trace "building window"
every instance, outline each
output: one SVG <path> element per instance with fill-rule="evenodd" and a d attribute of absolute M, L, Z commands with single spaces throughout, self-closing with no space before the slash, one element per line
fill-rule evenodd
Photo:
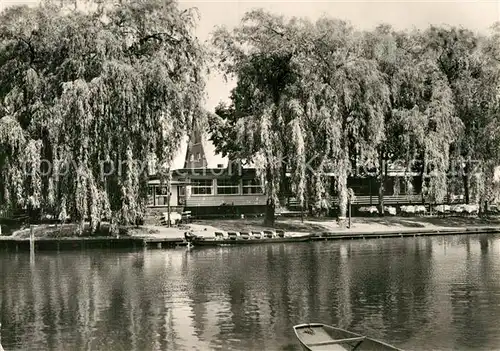
<path fill-rule="evenodd" d="M 257 179 L 244 179 L 243 182 L 243 194 L 263 194 L 263 188 L 259 180 Z"/>
<path fill-rule="evenodd" d="M 204 179 L 202 180 L 192 180 L 191 183 L 191 191 L 193 195 L 211 195 L 212 193 L 212 180 L 210 179 Z"/>
<path fill-rule="evenodd" d="M 179 205 L 185 205 L 186 189 L 186 187 L 184 186 L 179 186 L 178 189 L 178 201 Z"/>
<path fill-rule="evenodd" d="M 235 180 L 229 179 L 218 179 L 217 182 L 217 194 L 228 195 L 240 194 L 239 193 L 239 179 Z"/>
<path fill-rule="evenodd" d="M 148 186 L 148 200 L 147 205 L 148 207 L 161 206 L 167 206 L 168 204 L 168 191 L 166 186 L 165 186 L 152 185 Z"/>
<path fill-rule="evenodd" d="M 155 206 L 168 206 L 168 192 L 167 187 L 163 186 L 164 187 L 156 187 Z"/>
<path fill-rule="evenodd" d="M 151 186 L 149 186 L 148 189 L 148 203 L 147 201 L 148 206 L 154 206 L 154 191 L 155 187 Z"/>

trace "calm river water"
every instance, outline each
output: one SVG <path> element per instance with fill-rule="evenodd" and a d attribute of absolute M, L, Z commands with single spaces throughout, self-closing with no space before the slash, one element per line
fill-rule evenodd
<path fill-rule="evenodd" d="M 500 350 L 500 236 L 452 236 L 444 237 L 263 245 L 248 247 L 236 247 L 138 251 L 130 252 L 102 251 L 39 253 L 33 258 L 27 253 L 0 253 L 0 319 L 2 323 L 2 344 L 6 350 L 239 350 L 299 350 L 292 328 L 294 324 L 306 322 L 324 322 L 369 335 L 408 350 Z"/>

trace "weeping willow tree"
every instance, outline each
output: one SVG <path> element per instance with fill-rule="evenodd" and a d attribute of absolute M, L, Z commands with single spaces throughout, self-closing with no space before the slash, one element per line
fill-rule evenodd
<path fill-rule="evenodd" d="M 495 36 L 484 37 L 464 28 L 446 27 L 431 27 L 426 33 L 430 48 L 436 52 L 438 67 L 448 80 L 451 90 L 457 115 L 464 127 L 458 138 L 456 147 L 454 151 L 457 161 L 463 166 L 459 168 L 463 182 L 463 188 L 466 203 L 472 202 L 478 203 L 485 193 L 485 186 L 492 177 L 494 167 L 498 161 L 492 151 L 497 148 L 491 143 L 490 130 L 494 127 L 496 118 L 494 110 L 494 106 L 498 76 L 498 68 L 494 59 Z"/>
<path fill-rule="evenodd" d="M 450 163 L 450 148 L 457 139 L 463 128 L 462 123 L 456 114 L 453 95 L 446 76 L 439 69 L 436 52 L 427 48 L 427 38 L 423 33 L 415 32 L 407 34 L 406 39 L 412 42 L 411 49 L 406 56 L 408 64 L 398 70 L 394 76 L 391 87 L 394 98 L 394 106 L 393 111 L 394 123 L 398 126 L 399 148 L 406 154 L 407 168 L 410 169 L 415 160 L 419 160 L 419 166 L 422 177 L 422 191 L 429 201 L 438 202 L 443 202 L 447 194 L 448 183 L 447 179 Z"/>
<path fill-rule="evenodd" d="M 479 140 L 479 145 L 477 145 L 479 162 L 478 175 L 481 179 L 476 182 L 475 202 L 479 202 L 481 214 L 488 211 L 487 207 L 488 203 L 498 203 L 500 200 L 500 189 L 497 177 L 500 163 L 500 22 L 498 22 L 491 27 L 491 35 L 479 38 L 477 49 L 474 54 L 475 72 L 476 74 L 473 87 L 474 98 L 469 104 L 475 107 L 472 111 L 481 113 L 482 128 L 478 130 L 477 140 Z"/>
<path fill-rule="evenodd" d="M 388 104 L 389 90 L 375 61 L 366 57 L 361 44 L 363 36 L 346 22 L 323 18 L 314 23 L 302 21 L 302 37 L 297 38 L 302 48 L 301 54 L 297 59 L 297 65 L 304 80 L 300 86 L 305 115 L 309 124 L 309 137 L 308 146 L 313 145 L 312 149 L 320 156 L 314 171 L 320 174 L 333 168 L 339 201 L 339 222 L 341 226 L 345 224 L 348 198 L 347 180 L 352 170 L 351 162 L 359 153 L 368 159 L 373 157 L 384 136 L 384 117 Z M 317 179 L 317 183 L 321 184 L 321 180 Z M 321 198 L 321 193 L 315 194 Z"/>
<path fill-rule="evenodd" d="M 415 36 L 405 32 L 393 30 L 389 25 L 384 24 L 377 27 L 372 31 L 364 32 L 364 43 L 365 56 L 375 61 L 384 79 L 385 83 L 389 88 L 389 107 L 385 111 L 384 119 L 383 140 L 379 145 L 376 151 L 376 159 L 367 165 L 375 167 L 378 181 L 379 214 L 384 215 L 384 199 L 386 178 L 389 167 L 394 167 L 398 170 L 405 169 L 403 179 L 396 178 L 394 185 L 394 194 L 398 196 L 400 192 L 401 180 L 405 181 L 407 194 L 411 192 L 412 175 L 410 161 L 412 157 L 418 157 L 417 153 L 409 156 L 410 148 L 416 146 L 405 142 L 413 130 L 406 128 L 406 121 L 400 118 L 401 113 L 410 113 L 416 103 L 400 97 L 406 92 L 399 89 L 405 84 L 411 84 L 411 82 L 401 82 L 401 72 L 414 69 L 413 65 L 417 62 L 416 58 L 419 54 L 419 43 Z"/>
<path fill-rule="evenodd" d="M 242 131 L 235 134 L 243 148 L 238 150 L 260 162 L 266 173 L 267 187 L 272 208 L 286 169 L 290 170 L 293 187 L 302 205 L 309 197 L 317 205 L 328 197 L 327 184 L 329 178 L 324 175 L 327 169 L 335 169 L 336 182 L 340 199 L 340 217 L 345 217 L 347 204 L 347 178 L 350 172 L 351 147 L 356 144 L 365 154 L 371 153 L 381 140 L 384 110 L 387 105 L 388 90 L 374 62 L 364 57 L 360 45 L 360 34 L 345 22 L 327 19 L 321 19 L 314 23 L 300 19 L 285 20 L 259 10 L 247 13 L 241 26 L 231 33 L 226 30 L 218 30 L 214 42 L 220 50 L 220 61 L 224 72 L 234 74 L 238 80 L 238 85 L 233 95 L 237 123 L 229 129 Z M 287 166 L 283 168 L 283 159 Z"/>
<path fill-rule="evenodd" d="M 304 155 L 300 148 L 301 138 L 300 129 L 290 113 L 290 90 L 297 78 L 292 66 L 293 49 L 279 32 L 290 25 L 283 18 L 271 15 L 259 10 L 247 13 L 243 19 L 242 24 L 231 32 L 224 28 L 218 28 L 213 37 L 213 42 L 218 52 L 219 68 L 225 74 L 237 78 L 237 85 L 231 95 L 231 103 L 229 107 L 220 106 L 217 110 L 217 117 L 212 125 L 212 138 L 218 149 L 228 154 L 233 158 L 243 159 L 253 163 L 262 174 L 265 181 L 265 188 L 268 199 L 264 221 L 266 225 L 274 225 L 276 206 L 282 198 L 288 162 Z"/>
<path fill-rule="evenodd" d="M 324 18 L 315 22 L 294 18 L 288 21 L 260 10 L 247 13 L 242 25 L 233 32 L 218 30 L 214 41 L 219 52 L 220 69 L 237 78 L 237 87 L 233 93 L 231 106 L 220 108 L 213 128 L 216 144 L 260 163 L 265 171 L 270 198 L 274 198 L 283 182 L 283 172 L 290 171 L 293 188 L 301 204 L 310 202 L 317 207 L 328 200 L 328 173 L 333 174 L 339 199 L 339 218 L 345 218 L 348 198 L 347 178 L 352 174 L 353 162 L 368 160 L 365 168 L 378 168 L 382 212 L 383 206 L 384 163 L 402 159 L 408 171 L 405 177 L 407 191 L 411 192 L 412 173 L 417 167 L 423 179 L 423 192 L 429 201 L 443 202 L 448 192 L 448 173 L 451 161 L 450 152 L 463 142 L 464 128 L 462 97 L 469 96 L 472 102 L 482 86 L 486 92 L 473 104 L 484 112 L 492 111 L 494 98 L 486 86 L 494 80 L 492 72 L 479 79 L 472 91 L 468 82 L 460 87 L 470 94 L 458 94 L 459 89 L 443 67 L 450 54 L 433 35 L 434 31 L 394 32 L 389 26 L 382 26 L 369 33 L 358 32 L 346 22 Z M 461 79 L 475 78 L 476 61 L 466 57 L 462 61 L 459 53 L 454 53 L 456 66 L 464 65 L 470 72 Z M 479 128 L 484 132 L 487 126 L 484 122 Z M 488 69 L 495 72 L 489 59 Z M 495 47 L 489 42 L 490 52 Z M 494 118 L 488 117 L 491 126 Z M 482 148 L 476 143 L 474 149 Z"/>
<path fill-rule="evenodd" d="M 380 25 L 372 31 L 363 33 L 363 48 L 365 57 L 374 61 L 383 78 L 385 83 L 388 87 L 391 85 L 395 72 L 406 63 L 402 58 L 403 54 L 400 45 L 397 41 L 398 34 L 388 25 Z M 382 140 L 376 149 L 376 160 L 368 160 L 364 157 L 360 160 L 363 164 L 363 168 L 375 168 L 378 182 L 379 215 L 384 215 L 384 202 L 385 184 L 387 175 L 388 163 L 398 156 L 398 150 L 397 143 L 394 142 L 394 137 L 392 109 L 394 106 L 394 97 L 389 89 L 388 100 L 388 107 L 384 112 L 384 120 L 382 132 Z"/>
<path fill-rule="evenodd" d="M 193 119 L 203 115 L 201 105 L 204 83 L 201 77 L 205 52 L 192 33 L 196 15 L 192 10 L 181 11 L 175 2 L 161 0 L 131 1 L 89 2 L 85 12 L 59 1 L 46 1 L 36 7 L 12 7 L 5 10 L 0 17 L 0 168 L 1 175 L 0 201 L 5 207 L 42 209 L 79 222 L 82 230 L 85 218 L 90 219 L 92 229 L 96 229 L 103 218 L 109 219 L 114 232 L 118 224 L 134 223 L 143 218 L 147 196 L 147 161 L 153 154 L 159 161 L 158 171 L 168 180 L 168 170 L 173 154 Z"/>

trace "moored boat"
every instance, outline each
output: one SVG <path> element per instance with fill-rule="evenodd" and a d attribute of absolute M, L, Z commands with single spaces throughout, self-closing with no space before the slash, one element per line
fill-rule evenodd
<path fill-rule="evenodd" d="M 197 236 L 190 233 L 185 233 L 185 240 L 195 247 L 198 246 L 216 246 L 239 245 L 248 245 L 268 243 L 288 243 L 309 241 L 311 237 L 310 234 L 296 235 L 287 235 L 283 232 L 278 232 L 271 236 L 264 236 L 259 232 L 250 232 L 246 231 L 240 233 L 232 231 L 229 231 L 225 237 L 222 232 L 216 232 L 214 237 L 207 237 Z"/>
<path fill-rule="evenodd" d="M 369 351 L 379 351 L 392 350 L 403 351 L 400 349 L 380 341 L 352 332 L 342 329 L 319 323 L 311 323 L 297 325 L 293 327 L 296 335 L 304 351 Z"/>

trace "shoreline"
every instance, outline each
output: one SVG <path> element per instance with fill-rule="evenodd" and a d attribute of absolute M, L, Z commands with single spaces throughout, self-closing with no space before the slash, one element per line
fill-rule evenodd
<path fill-rule="evenodd" d="M 178 227 L 141 226 L 137 227 L 120 227 L 120 236 L 94 236 L 56 235 L 70 232 L 75 228 L 75 224 L 33 226 L 34 238 L 32 247 L 28 228 L 18 230 L 9 236 L 0 236 L 0 250 L 5 251 L 51 251 L 97 249 L 129 249 L 150 248 L 155 249 L 174 248 L 187 245 L 183 235 L 187 231 L 201 237 L 214 238 L 215 232 L 242 231 L 259 231 L 270 230 L 275 232 L 285 227 L 287 236 L 293 236 L 310 235 L 306 242 L 334 240 L 376 239 L 385 238 L 453 235 L 488 234 L 500 234 L 500 219 L 494 219 L 460 218 L 446 219 L 424 218 L 420 217 L 410 218 L 355 218 L 351 229 L 347 228 L 343 229 L 339 228 L 334 220 L 318 219 L 303 221 L 291 219 L 277 222 L 275 227 L 271 229 L 262 225 L 262 220 L 212 220 L 198 221 Z M 266 239 L 260 239 L 263 245 Z"/>

